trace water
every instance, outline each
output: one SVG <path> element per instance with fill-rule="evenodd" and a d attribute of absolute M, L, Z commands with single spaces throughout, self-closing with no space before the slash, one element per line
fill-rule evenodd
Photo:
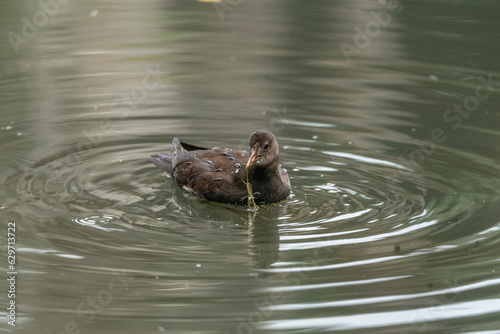
<path fill-rule="evenodd" d="M 36 1 L 5 2 L 1 5 L 0 108 L 0 218 L 2 226 L 1 332 L 24 333 L 450 333 L 500 333 L 499 179 L 500 93 L 498 2 L 488 1 L 316 1 L 230 2 L 127 1 L 70 2 L 44 7 Z M 280 145 L 280 162 L 288 171 L 294 192 L 288 201 L 262 207 L 254 215 L 243 207 L 203 202 L 180 190 L 148 161 L 151 154 L 168 151 L 173 136 L 197 145 L 246 148 L 250 133 L 261 127 L 274 131 Z M 15 263 L 11 269 L 7 261 L 8 227 L 15 223 Z M 15 328 L 8 324 L 8 304 L 15 300 Z M 15 269 L 15 296 L 9 296 L 10 276 Z"/>

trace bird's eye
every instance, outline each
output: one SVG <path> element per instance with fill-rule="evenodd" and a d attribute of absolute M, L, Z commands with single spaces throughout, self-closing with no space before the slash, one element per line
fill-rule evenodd
<path fill-rule="evenodd" d="M 269 144 L 266 143 L 263 147 L 266 151 L 269 147 Z"/>

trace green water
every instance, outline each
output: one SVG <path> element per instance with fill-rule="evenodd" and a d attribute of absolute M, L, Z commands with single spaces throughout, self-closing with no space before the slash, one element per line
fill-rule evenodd
<path fill-rule="evenodd" d="M 496 1 L 227 1 L 212 3 L 192 1 L 9 1 L 0 5 L 0 209 L 2 257 L 0 288 L 1 333 L 380 333 L 497 333 L 500 329 L 499 177 L 500 121 L 499 9 Z M 254 216 L 244 206 L 220 205 L 199 200 L 181 190 L 148 160 L 151 154 L 169 151 L 172 137 L 197 145 L 247 149 L 249 135 L 260 127 L 274 132 L 280 145 L 280 164 L 289 171 L 293 195 L 283 203 L 261 207 Z"/>

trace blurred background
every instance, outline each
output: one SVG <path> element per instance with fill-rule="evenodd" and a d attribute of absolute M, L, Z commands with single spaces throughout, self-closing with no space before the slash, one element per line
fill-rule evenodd
<path fill-rule="evenodd" d="M 239 0 L 203 1 L 115 1 L 21 0 L 0 3 L 0 206 L 2 265 L 0 324 L 1 333 L 395 333 L 500 333 L 500 177 L 500 85 L 498 0 L 429 0 L 261 1 Z M 292 197 L 281 203 L 262 207 L 254 214 L 243 206 L 208 203 L 183 192 L 148 160 L 151 153 L 168 152 L 174 136 L 194 145 L 247 149 L 249 135 L 260 127 L 274 132 L 280 145 L 280 162 L 288 171 L 292 185 Z M 8 261 L 8 223 L 15 223 L 15 265 L 10 269 Z M 9 325 L 8 304 L 16 302 L 16 326 Z M 9 296 L 9 272 L 16 271 L 15 296 Z"/>

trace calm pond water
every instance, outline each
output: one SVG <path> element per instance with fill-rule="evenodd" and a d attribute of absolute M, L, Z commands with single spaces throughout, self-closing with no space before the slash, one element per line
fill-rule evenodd
<path fill-rule="evenodd" d="M 4 1 L 0 5 L 0 207 L 2 258 L 0 329 L 2 333 L 387 333 L 500 333 L 500 83 L 499 2 L 486 0 L 414 1 L 274 1 L 224 0 L 218 3 L 191 1 L 29 1 Z M 197 145 L 247 148 L 249 134 L 261 127 L 275 132 L 280 145 L 280 163 L 288 170 L 294 194 L 281 204 L 262 206 L 254 216 L 245 207 L 205 202 L 183 192 L 148 160 L 151 154 L 169 151 L 173 136 Z M 8 258 L 8 250 L 15 251 L 15 258 Z"/>

